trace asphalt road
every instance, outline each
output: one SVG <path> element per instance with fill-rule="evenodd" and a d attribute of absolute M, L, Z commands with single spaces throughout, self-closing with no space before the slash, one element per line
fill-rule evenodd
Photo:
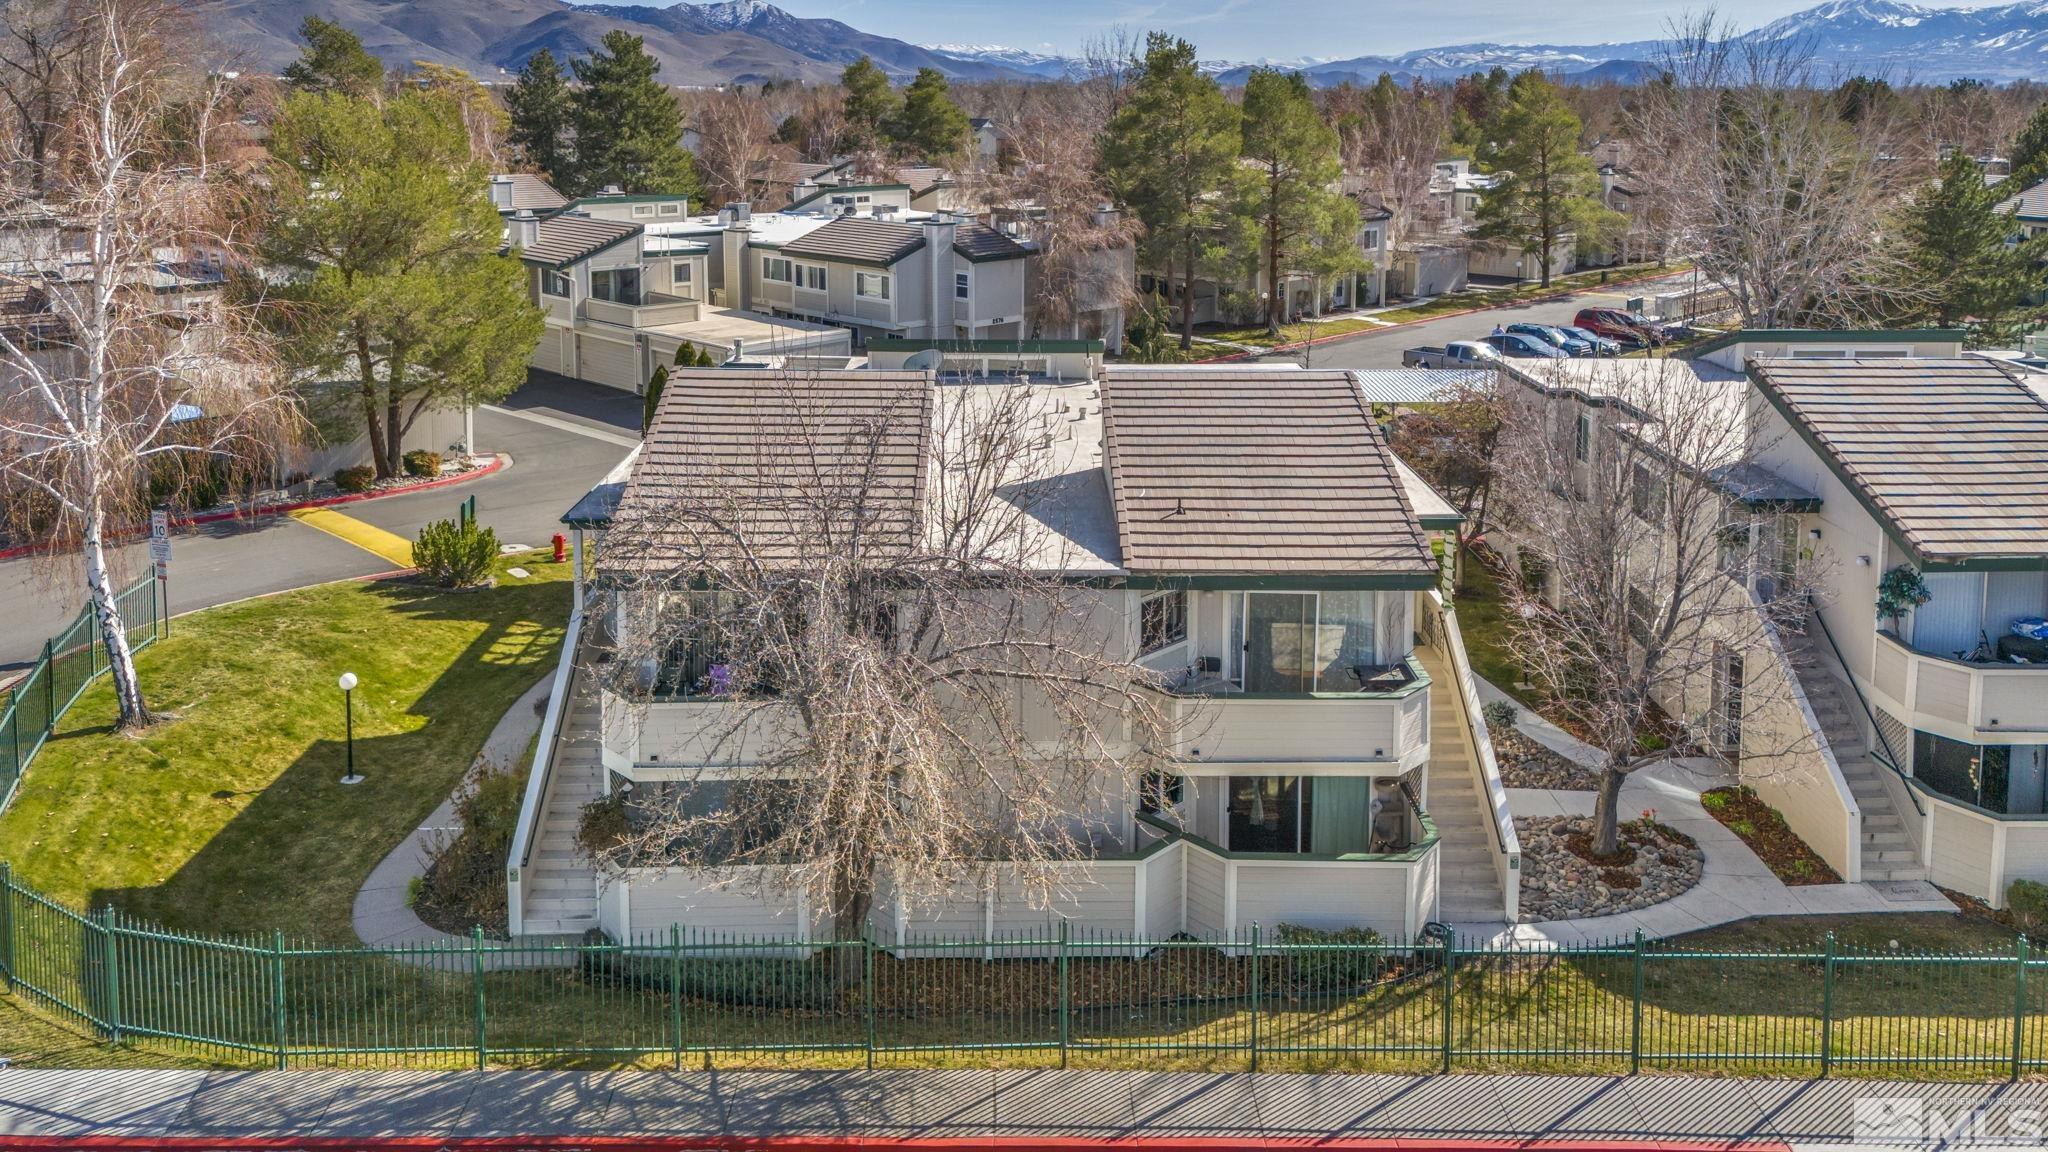
<path fill-rule="evenodd" d="M 1582 307 L 1621 306 L 1628 298 L 1654 294 L 1658 283 L 1640 282 L 1619 288 L 1583 291 L 1563 299 L 1536 303 L 1511 304 L 1479 312 L 1364 332 L 1307 349 L 1309 366 L 1353 369 L 1400 368 L 1403 349 L 1481 338 L 1490 334 L 1495 327 L 1518 323 L 1568 324 Z M 1263 361 L 1302 362 L 1303 352 L 1297 351 L 1260 357 Z M 1690 281 L 1682 274 L 1671 281 L 1682 286 Z"/>
<path fill-rule="evenodd" d="M 460 502 L 475 494 L 478 517 L 506 543 L 543 547 L 560 528 L 559 517 L 637 443 L 640 400 L 581 382 L 536 378 L 498 408 L 483 408 L 474 417 L 479 450 L 507 453 L 512 462 L 497 473 L 466 484 L 338 506 L 337 511 L 411 539 L 429 521 L 454 517 Z M 171 610 L 177 613 L 331 580 L 370 575 L 390 570 L 389 562 L 317 529 L 280 516 L 196 526 L 174 536 L 169 581 Z M 67 623 L 83 605 L 82 577 L 75 568 L 49 559 L 24 558 L 0 564 L 0 669 L 34 660 L 46 638 Z M 126 583 L 147 570 L 147 545 L 138 543 L 120 549 L 117 560 Z"/>

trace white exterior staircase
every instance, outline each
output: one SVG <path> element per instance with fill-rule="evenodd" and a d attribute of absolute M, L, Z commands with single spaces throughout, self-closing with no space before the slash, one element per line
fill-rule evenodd
<path fill-rule="evenodd" d="M 521 933 L 526 936 L 575 935 L 598 926 L 598 896 L 595 870 L 575 846 L 577 829 L 583 808 L 600 796 L 602 789 L 597 700 L 577 683 L 553 751 L 553 761 L 539 831 L 521 888 L 524 916 Z"/>
<path fill-rule="evenodd" d="M 1915 839 L 1904 820 L 1918 815 L 1910 810 L 1902 815 L 1894 803 L 1892 788 L 1884 778 L 1891 770 L 1874 758 L 1866 733 L 1866 720 L 1851 690 L 1835 672 L 1837 665 L 1824 640 L 1810 634 L 1803 638 L 1786 636 L 1788 650 L 1799 654 L 1800 686 L 1860 810 L 1862 881 L 1876 883 L 1930 879 L 1930 871 L 1920 863 Z"/>

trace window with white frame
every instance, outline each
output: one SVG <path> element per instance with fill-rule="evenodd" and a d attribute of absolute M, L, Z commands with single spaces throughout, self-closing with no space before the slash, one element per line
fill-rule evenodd
<path fill-rule="evenodd" d="M 659 209 L 659 214 L 665 216 L 679 215 L 683 205 L 676 203 L 663 203 Z"/>
<path fill-rule="evenodd" d="M 870 299 L 889 300 L 891 288 L 890 282 L 891 278 L 888 274 L 863 272 L 856 275 L 856 294 L 861 297 Z"/>
<path fill-rule="evenodd" d="M 1376 251 L 1380 246 L 1380 231 L 1375 227 L 1364 230 L 1361 243 L 1363 248 Z"/>
<path fill-rule="evenodd" d="M 685 299 L 695 299 L 694 282 L 694 262 L 689 260 L 678 260 L 671 263 L 672 294 Z"/>
<path fill-rule="evenodd" d="M 1139 654 L 1148 654 L 1183 641 L 1187 638 L 1187 595 L 1185 590 L 1176 589 L 1147 597 L 1141 601 L 1139 617 Z"/>
<path fill-rule="evenodd" d="M 1577 416 L 1574 433 L 1573 456 L 1579 462 L 1589 462 L 1592 436 L 1592 421 L 1589 415 L 1582 413 Z"/>
<path fill-rule="evenodd" d="M 551 297 L 570 298 L 572 281 L 568 275 L 558 270 L 549 269 L 542 272 L 541 289 L 543 294 Z"/>
<path fill-rule="evenodd" d="M 795 269 L 796 283 L 807 290 L 824 291 L 827 285 L 826 268 L 818 265 L 797 265 Z"/>
<path fill-rule="evenodd" d="M 790 283 L 793 277 L 791 261 L 785 258 L 775 257 L 764 257 L 762 263 L 762 276 L 765 281 L 780 283 Z"/>
<path fill-rule="evenodd" d="M 646 217 L 653 216 L 655 212 L 655 206 L 650 204 L 637 204 L 632 206 L 632 215 L 636 217 Z"/>
<path fill-rule="evenodd" d="M 955 273 L 954 282 L 954 295 L 957 300 L 965 301 L 970 299 L 971 289 L 971 276 L 969 272 L 961 271 Z"/>

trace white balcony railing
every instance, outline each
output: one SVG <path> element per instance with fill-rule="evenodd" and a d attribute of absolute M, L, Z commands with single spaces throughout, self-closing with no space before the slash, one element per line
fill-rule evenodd
<path fill-rule="evenodd" d="M 1996 744 L 2012 734 L 2042 734 L 2048 729 L 2048 666 L 1967 662 L 1923 652 L 1908 646 L 1889 633 L 1878 632 L 1876 638 L 1871 681 L 1874 699 L 1908 726 L 1969 743 Z"/>
<path fill-rule="evenodd" d="M 584 301 L 584 311 L 586 319 L 635 329 L 694 322 L 699 318 L 699 302 L 650 292 L 638 305 L 595 299 Z"/>

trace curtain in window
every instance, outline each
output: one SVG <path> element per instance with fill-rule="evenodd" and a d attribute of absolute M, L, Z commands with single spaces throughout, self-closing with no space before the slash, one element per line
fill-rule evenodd
<path fill-rule="evenodd" d="M 1372 779 L 1368 777 L 1317 777 L 1310 780 L 1311 817 L 1307 850 L 1317 853 L 1363 853 L 1370 852 Z"/>

